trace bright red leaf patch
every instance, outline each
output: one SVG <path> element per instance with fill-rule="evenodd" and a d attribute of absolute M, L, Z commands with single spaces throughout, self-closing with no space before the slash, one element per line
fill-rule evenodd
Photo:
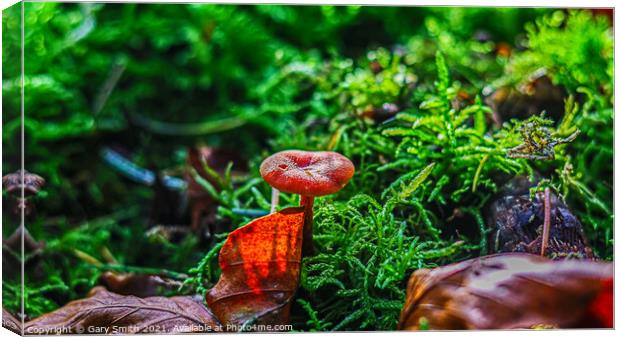
<path fill-rule="evenodd" d="M 219 261 L 222 273 L 218 282 L 206 295 L 207 304 L 220 320 L 241 328 L 250 324 L 289 324 L 290 302 L 298 286 L 301 256 L 303 217 L 304 218 L 303 208 L 288 208 L 281 211 L 257 219 L 231 233 L 220 252 Z"/>

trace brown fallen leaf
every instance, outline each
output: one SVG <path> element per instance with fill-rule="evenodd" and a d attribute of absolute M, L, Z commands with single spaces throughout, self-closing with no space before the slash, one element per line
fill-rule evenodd
<path fill-rule="evenodd" d="M 22 325 L 21 321 L 14 316 L 4 308 L 2 308 L 2 326 L 7 329 L 20 335 L 22 334 L 22 328 L 21 330 Z"/>
<path fill-rule="evenodd" d="M 560 120 L 564 113 L 564 101 L 567 97 L 566 90 L 562 87 L 554 85 L 552 80 L 543 70 L 533 74 L 527 81 L 516 87 L 503 87 L 499 88 L 491 95 L 486 99 L 486 103 L 492 108 L 494 122 L 500 128 L 503 122 L 513 119 L 525 119 L 533 115 L 538 115 L 542 111 L 546 111 L 546 115 L 555 120 Z"/>
<path fill-rule="evenodd" d="M 173 333 L 222 331 L 222 325 L 204 305 L 187 296 L 171 297 L 154 297 L 140 298 L 133 296 L 124 296 L 109 292 L 102 287 L 96 287 L 91 290 L 89 297 L 71 302 L 57 310 L 43 315 L 26 323 L 24 330 L 26 334 L 73 334 L 77 333 L 118 334 L 145 333 Z"/>
<path fill-rule="evenodd" d="M 215 230 L 212 226 L 215 221 L 215 216 L 218 204 L 211 196 L 195 179 L 192 175 L 192 170 L 195 170 L 197 174 L 208 182 L 218 191 L 221 189 L 220 182 L 229 163 L 234 163 L 234 171 L 230 174 L 237 175 L 243 171 L 247 170 L 247 163 L 236 153 L 229 150 L 204 146 L 194 148 L 188 148 L 187 153 L 187 167 L 185 175 L 185 179 L 187 183 L 187 191 L 189 199 L 191 211 L 191 227 L 193 231 L 197 232 L 201 230 L 206 230 L 205 234 L 209 239 Z M 212 169 L 215 176 L 211 174 L 205 169 L 205 165 Z"/>
<path fill-rule="evenodd" d="M 177 289 L 181 286 L 181 282 L 165 278 L 161 276 L 148 274 L 130 273 L 118 273 L 110 271 L 106 271 L 99 277 L 99 283 L 111 292 L 122 295 L 131 295 L 139 297 L 145 297 L 156 296 L 166 289 Z"/>
<path fill-rule="evenodd" d="M 613 327 L 613 263 L 572 260 L 553 261 L 536 255 L 515 253 L 505 253 L 477 258 L 429 270 L 423 269 L 414 272 L 408 282 L 406 301 L 401 314 L 398 330 L 418 330 L 422 328 L 442 330 L 475 329 L 508 329 L 545 327 L 562 328 L 590 328 Z"/>
<path fill-rule="evenodd" d="M 199 149 L 193 148 L 189 148 L 187 152 L 187 164 L 188 168 L 185 177 L 188 186 L 187 191 L 189 198 L 191 213 L 191 229 L 196 232 L 203 228 L 207 229 L 207 235 L 212 235 L 209 227 L 211 223 L 215 221 L 215 215 L 217 208 L 217 203 L 211 196 L 195 179 L 192 174 L 192 169 L 196 171 L 198 175 L 210 183 L 216 190 L 220 190 L 220 185 L 216 179 L 207 173 L 203 166 L 205 163 L 209 164 L 208 159 L 211 153 L 210 148 L 205 147 Z"/>
<path fill-rule="evenodd" d="M 290 320 L 290 310 L 291 300 L 298 287 L 301 255 L 303 219 L 304 217 L 303 208 L 290 208 L 256 219 L 245 226 L 230 233 L 219 254 L 219 262 L 222 272 L 219 281 L 206 295 L 206 300 L 213 313 L 222 321 L 240 331 L 254 324 L 271 325 L 288 324 Z"/>

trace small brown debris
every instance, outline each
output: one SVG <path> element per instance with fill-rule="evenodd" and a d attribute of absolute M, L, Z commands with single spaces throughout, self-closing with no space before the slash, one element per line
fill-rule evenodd
<path fill-rule="evenodd" d="M 576 258 L 595 259 L 594 253 L 587 242 L 581 223 L 572 213 L 564 202 L 554 193 L 549 190 L 549 225 L 548 240 L 544 240 L 545 200 L 545 195 L 541 191 L 535 195 L 534 199 L 530 199 L 529 188 L 534 186 L 527 177 L 517 177 L 507 184 L 500 196 L 495 201 L 491 203 L 489 215 L 487 220 L 488 226 L 491 230 L 489 237 L 491 252 L 524 252 L 534 254 L 541 254 L 543 242 L 548 241 L 546 245 L 544 255 L 551 258 Z"/>

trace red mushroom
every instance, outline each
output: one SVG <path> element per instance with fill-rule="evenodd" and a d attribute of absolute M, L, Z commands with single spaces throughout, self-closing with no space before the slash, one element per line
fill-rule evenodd
<path fill-rule="evenodd" d="M 18 197 L 21 197 L 21 190 L 24 189 L 24 196 L 30 196 L 38 194 L 40 190 L 45 184 L 45 179 L 36 174 L 31 173 L 23 169 L 23 181 L 22 178 L 22 170 L 19 170 L 14 173 L 6 175 L 2 177 L 2 184 L 5 190 L 9 193 L 13 194 Z"/>
<path fill-rule="evenodd" d="M 305 207 L 302 251 L 304 255 L 311 255 L 313 251 L 312 234 L 314 197 L 336 193 L 346 185 L 353 175 L 355 170 L 353 163 L 341 154 L 334 152 L 312 152 L 297 150 L 289 150 L 274 154 L 263 161 L 260 167 L 261 174 L 265 181 L 274 188 L 283 192 L 300 194 L 301 198 L 300 204 Z"/>
<path fill-rule="evenodd" d="M 14 173 L 8 174 L 2 177 L 2 186 L 8 193 L 13 195 L 17 200 L 17 204 L 13 211 L 18 215 L 24 208 L 24 214 L 29 215 L 32 211 L 32 204 L 28 201 L 29 197 L 37 195 L 41 189 L 45 184 L 45 179 L 38 175 L 29 172 L 25 170 L 19 170 Z"/>

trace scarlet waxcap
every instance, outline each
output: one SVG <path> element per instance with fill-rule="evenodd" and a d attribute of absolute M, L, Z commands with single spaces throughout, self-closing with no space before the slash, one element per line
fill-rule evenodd
<path fill-rule="evenodd" d="M 321 196 L 335 193 L 344 187 L 354 174 L 355 169 L 353 164 L 347 157 L 335 152 L 321 151 L 313 152 L 297 150 L 287 150 L 272 155 L 264 160 L 260 167 L 261 174 L 265 181 L 274 188 L 283 192 L 298 194 L 306 196 Z"/>

